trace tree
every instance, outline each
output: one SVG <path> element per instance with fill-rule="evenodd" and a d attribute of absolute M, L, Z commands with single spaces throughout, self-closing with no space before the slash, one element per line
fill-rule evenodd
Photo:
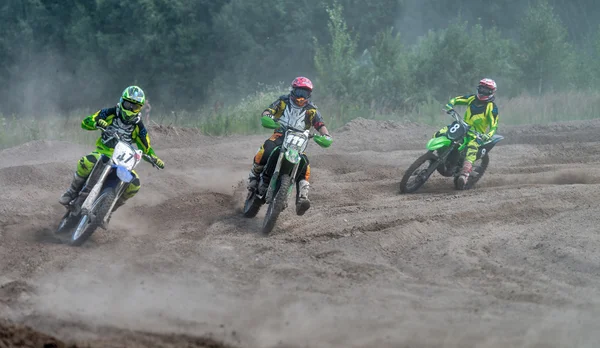
<path fill-rule="evenodd" d="M 315 38 L 316 53 L 314 59 L 315 67 L 317 71 L 318 80 L 324 91 L 334 97 L 341 99 L 345 99 L 356 97 L 357 90 L 352 89 L 354 79 L 354 75 L 358 66 L 356 59 L 357 40 L 352 36 L 348 29 L 342 14 L 343 10 L 341 4 L 335 3 L 333 7 L 326 9 L 329 16 L 328 29 L 332 42 L 324 47 L 319 46 L 318 40 Z"/>
<path fill-rule="evenodd" d="M 528 9 L 521 21 L 519 30 L 521 44 L 519 53 L 516 58 L 517 62 L 521 71 L 521 80 L 528 90 L 541 94 L 550 89 L 559 89 L 564 82 L 569 80 L 568 72 L 573 61 L 570 55 L 570 46 L 566 41 L 567 31 L 546 0 L 541 0 Z"/>
<path fill-rule="evenodd" d="M 485 30 L 480 23 L 469 29 L 467 21 L 454 21 L 447 29 L 436 31 L 430 31 L 427 36 L 422 39 L 416 47 L 417 53 L 412 67 L 416 82 L 414 88 L 419 91 L 421 101 L 431 98 L 439 100 L 445 100 L 451 95 L 468 91 L 474 91 L 477 82 L 484 77 L 488 77 L 496 79 L 501 76 L 511 76 L 513 69 L 510 57 L 513 50 L 509 40 L 501 38 L 498 31 L 493 28 Z"/>
<path fill-rule="evenodd" d="M 400 33 L 395 33 L 392 27 L 381 32 L 376 35 L 375 42 L 369 51 L 370 59 L 369 73 L 364 74 L 365 78 L 361 81 L 360 85 L 365 87 L 365 94 L 368 94 L 369 101 L 380 109 L 393 109 L 402 107 L 413 98 L 413 94 L 411 88 L 414 84 L 414 77 L 410 70 L 409 64 L 414 57 L 410 49 L 406 48 L 402 42 Z"/>

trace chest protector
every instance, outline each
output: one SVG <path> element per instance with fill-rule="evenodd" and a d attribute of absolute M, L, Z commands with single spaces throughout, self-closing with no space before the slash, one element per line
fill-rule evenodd
<path fill-rule="evenodd" d="M 118 133 L 122 141 L 132 144 L 133 140 L 132 135 L 139 120 L 139 116 L 130 122 L 124 122 L 119 115 L 119 109 L 117 109 L 117 115 L 112 119 L 112 123 L 107 127 L 107 132 L 103 132 L 102 137 L 102 143 L 111 148 L 115 148 L 113 147 L 116 146 L 117 140 L 109 136 L 114 132 Z"/>
<path fill-rule="evenodd" d="M 297 106 L 292 102 L 289 102 L 286 107 L 279 120 L 282 124 L 287 125 L 299 129 L 305 129 L 306 125 L 306 112 L 305 108 Z"/>

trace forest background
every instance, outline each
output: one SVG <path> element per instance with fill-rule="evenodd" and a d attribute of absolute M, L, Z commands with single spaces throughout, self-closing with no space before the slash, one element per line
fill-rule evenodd
<path fill-rule="evenodd" d="M 144 89 L 152 106 L 150 123 L 198 128 L 210 135 L 261 133 L 257 115 L 280 95 L 288 92 L 291 80 L 300 74 L 311 78 L 315 85 L 313 98 L 331 129 L 336 128 L 357 117 L 391 120 L 407 120 L 443 126 L 446 121 L 439 111 L 451 96 L 473 93 L 479 78 L 490 77 L 498 82 L 497 100 L 502 124 L 532 124 L 564 120 L 596 118 L 600 103 L 600 2 L 590 0 L 260 0 L 4 0 L 0 5 L 0 142 L 1 148 L 36 139 L 90 140 L 77 128 L 82 117 L 101 108 L 115 105 L 124 87 L 135 83 Z"/>

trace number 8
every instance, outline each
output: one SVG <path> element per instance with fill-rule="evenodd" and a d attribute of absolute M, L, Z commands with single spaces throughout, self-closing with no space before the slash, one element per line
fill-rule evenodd
<path fill-rule="evenodd" d="M 459 129 L 460 125 L 458 123 L 456 124 L 451 128 L 450 129 L 450 133 L 454 133 Z"/>

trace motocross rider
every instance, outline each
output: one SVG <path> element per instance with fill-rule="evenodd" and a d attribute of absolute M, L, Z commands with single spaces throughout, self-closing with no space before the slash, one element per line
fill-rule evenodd
<path fill-rule="evenodd" d="M 264 110 L 262 117 L 267 116 L 284 125 L 289 125 L 298 129 L 308 129 L 312 126 L 323 136 L 330 140 L 331 138 L 320 114 L 315 105 L 309 101 L 313 87 L 312 81 L 305 77 L 298 77 L 293 80 L 290 93 L 281 97 Z M 264 176 L 259 188 L 260 178 L 269 156 L 275 148 L 282 145 L 284 139 L 283 128 L 275 129 L 273 136 L 267 139 L 255 155 L 252 168 L 249 174 L 248 189 L 252 191 L 257 190 L 263 194 L 267 189 L 270 178 Z M 297 187 L 296 210 L 297 215 L 303 215 L 310 207 L 310 202 L 308 198 L 310 173 L 310 165 L 307 156 L 303 153 L 296 183 Z"/>
<path fill-rule="evenodd" d="M 126 134 L 125 136 L 121 135 L 121 140 L 131 143 L 135 142 L 138 148 L 151 157 L 159 168 L 164 168 L 164 162 L 157 157 L 151 146 L 147 130 L 141 120 L 140 113 L 146 99 L 145 95 L 141 88 L 136 86 L 129 86 L 123 92 L 119 102 L 115 107 L 102 109 L 84 119 L 81 125 L 83 129 L 92 131 L 100 127 L 106 129 L 96 143 L 96 150 L 80 159 L 69 188 L 59 199 L 60 204 L 67 205 L 76 197 L 83 187 L 86 180 L 101 155 L 112 156 L 116 143 L 110 139 L 109 133 L 117 130 Z M 134 179 L 128 186 L 126 190 L 117 202 L 113 211 L 124 204 L 126 200 L 134 196 L 140 190 L 140 181 L 138 175 L 133 171 Z"/>
<path fill-rule="evenodd" d="M 480 80 L 475 94 L 460 96 L 451 99 L 445 107 L 447 113 L 452 113 L 454 105 L 463 105 L 468 107 L 464 115 L 464 121 L 468 124 L 476 131 L 483 134 L 482 138 L 478 139 L 475 135 L 470 132 L 470 136 L 467 145 L 467 152 L 459 178 L 462 188 L 467 182 L 472 169 L 472 165 L 476 158 L 480 144 L 487 142 L 495 133 L 497 128 L 499 112 L 498 107 L 494 102 L 497 86 L 495 81 L 488 78 Z M 438 137 L 444 134 L 448 131 L 448 127 L 444 127 L 433 136 Z"/>

